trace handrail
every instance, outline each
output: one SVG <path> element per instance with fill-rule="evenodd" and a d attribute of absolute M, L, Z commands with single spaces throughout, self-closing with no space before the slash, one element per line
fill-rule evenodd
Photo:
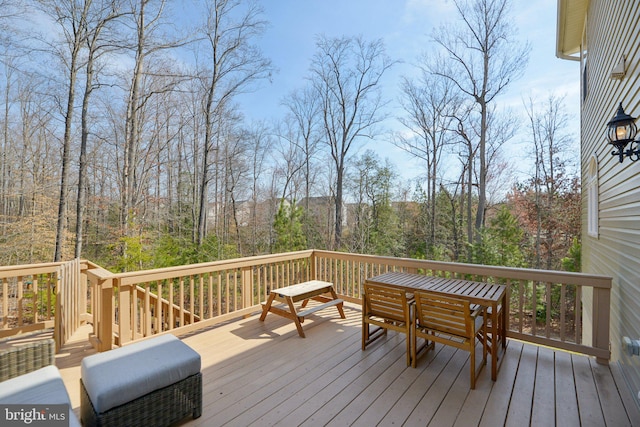
<path fill-rule="evenodd" d="M 509 298 L 507 336 L 517 339 L 596 356 L 598 362 L 605 363 L 610 359 L 609 341 L 610 297 L 612 278 L 606 276 L 580 273 L 504 267 L 364 255 L 348 254 L 318 250 L 314 252 L 317 279 L 331 281 L 338 287 L 337 292 L 354 301 L 360 300 L 363 279 L 389 271 L 402 271 L 507 284 Z M 583 308 L 588 309 L 592 319 L 590 330 L 583 331 L 582 318 Z M 591 343 L 583 344 L 583 332 L 588 339 Z M 583 307 L 583 299 L 589 304 Z"/>
<path fill-rule="evenodd" d="M 102 269 L 88 270 L 87 277 L 92 286 L 95 301 L 94 334 L 91 339 L 95 347 L 101 351 L 150 335 L 177 330 L 183 331 L 211 325 L 239 316 L 252 314 L 271 289 L 282 287 L 294 282 L 307 280 L 311 277 L 310 262 L 312 250 L 291 253 L 268 255 L 141 271 L 114 274 Z"/>
<path fill-rule="evenodd" d="M 87 264 L 79 260 L 73 260 L 68 262 L 54 262 L 26 265 L 4 266 L 0 267 L 0 314 L 0 338 L 15 335 L 21 333 L 53 328 L 56 347 L 60 348 L 86 318 L 86 304 L 81 303 L 86 300 L 86 280 L 83 279 L 79 269 Z"/>
<path fill-rule="evenodd" d="M 508 292 L 508 337 L 596 356 L 599 363 L 609 360 L 609 331 L 611 278 L 601 275 L 410 259 L 316 250 L 299 251 L 124 273 L 112 273 L 88 261 L 82 261 L 82 277 L 79 283 L 88 283 L 89 306 L 78 310 L 90 313 L 94 329 L 90 341 L 100 352 L 149 335 L 186 332 L 257 312 L 271 290 L 299 282 L 314 279 L 333 282 L 341 299 L 360 304 L 364 279 L 389 271 L 401 271 L 507 284 Z M 11 281 L 17 283 L 27 277 L 51 273 L 60 263 L 0 267 L 0 282 L 5 289 Z M 6 334 L 7 290 L 2 290 L 2 333 Z M 591 323 L 583 324 L 583 318 L 590 319 Z"/>
<path fill-rule="evenodd" d="M 0 338 L 22 333 L 54 327 L 55 297 L 58 269 L 62 263 L 40 263 L 42 264 L 7 266 L 0 267 Z"/>

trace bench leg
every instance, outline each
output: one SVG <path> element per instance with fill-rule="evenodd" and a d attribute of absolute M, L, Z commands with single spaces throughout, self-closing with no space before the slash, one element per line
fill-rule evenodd
<path fill-rule="evenodd" d="M 345 319 L 346 317 L 343 310 L 343 303 L 340 303 L 336 305 L 336 306 L 342 319 Z M 332 286 L 331 291 L 331 292 L 333 299 L 338 299 L 338 297 L 335 291 Z"/>
<path fill-rule="evenodd" d="M 269 297 L 266 303 L 263 307 L 263 311 L 260 317 L 260 320 L 263 321 L 265 320 L 267 313 L 268 313 L 275 298 L 276 294 L 272 292 L 269 296 Z"/>
<path fill-rule="evenodd" d="M 305 338 L 305 336 L 299 317 L 295 314 L 297 314 L 293 301 L 291 297 L 285 297 L 286 301 L 288 305 L 298 332 L 300 336 L 300 337 Z"/>

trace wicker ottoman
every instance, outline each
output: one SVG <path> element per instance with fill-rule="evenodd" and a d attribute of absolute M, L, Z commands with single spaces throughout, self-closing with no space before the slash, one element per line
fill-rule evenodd
<path fill-rule="evenodd" d="M 84 358 L 81 365 L 81 421 L 84 426 L 167 426 L 188 416 L 199 417 L 202 411 L 202 384 L 200 355 L 173 335 L 165 335 Z"/>
<path fill-rule="evenodd" d="M 0 340 L 0 381 L 4 381 L 47 366 L 55 364 L 55 343 L 53 339 L 38 339 L 34 341 L 19 344 L 20 335 L 10 339 Z"/>

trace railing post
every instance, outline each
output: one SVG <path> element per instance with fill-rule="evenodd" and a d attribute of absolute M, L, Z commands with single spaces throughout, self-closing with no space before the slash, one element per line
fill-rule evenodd
<path fill-rule="evenodd" d="M 80 292 L 79 299 L 79 304 L 81 304 L 79 312 L 81 322 L 86 322 L 90 320 L 87 309 L 88 304 L 87 293 L 87 279 L 86 270 L 82 269 L 80 271 L 79 294 Z"/>
<path fill-rule="evenodd" d="M 64 329 L 66 325 L 63 318 L 63 302 L 62 300 L 63 294 L 61 290 L 62 284 L 61 277 L 61 273 L 62 269 L 60 267 L 56 274 L 55 297 L 54 324 L 53 336 L 55 343 L 55 349 L 56 353 L 59 352 L 63 342 L 64 333 Z"/>
<path fill-rule="evenodd" d="M 609 334 L 610 320 L 610 288 L 594 287 L 593 290 L 593 297 L 592 314 L 593 318 L 592 325 L 592 346 L 609 352 L 610 350 Z M 608 364 L 609 359 L 600 358 L 596 357 L 596 362 L 600 364 Z"/>
<path fill-rule="evenodd" d="M 253 303 L 253 271 L 252 267 L 243 267 L 241 270 L 242 294 L 243 304 L 242 308 L 252 307 Z"/>
<path fill-rule="evenodd" d="M 122 285 L 118 278 L 118 316 L 119 338 L 119 344 L 120 346 L 132 340 L 131 317 L 131 295 L 132 285 Z"/>
<path fill-rule="evenodd" d="M 113 279 L 111 278 L 98 282 L 97 291 L 101 293 L 99 299 L 100 305 L 100 318 L 99 325 L 97 329 L 98 341 L 98 351 L 102 352 L 103 351 L 111 350 L 112 346 L 113 332 Z"/>
<path fill-rule="evenodd" d="M 312 280 L 316 280 L 318 279 L 317 274 L 317 270 L 316 266 L 317 258 L 316 253 L 314 250 L 310 256 L 310 279 Z"/>

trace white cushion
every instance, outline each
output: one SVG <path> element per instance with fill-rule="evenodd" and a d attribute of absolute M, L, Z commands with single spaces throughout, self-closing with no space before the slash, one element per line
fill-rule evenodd
<path fill-rule="evenodd" d="M 81 378 L 90 399 L 96 412 L 103 413 L 110 409 L 128 402 L 154 391 L 175 383 L 200 372 L 201 364 L 200 355 L 173 335 L 168 334 L 157 337 L 84 358 L 81 364 Z"/>
<path fill-rule="evenodd" d="M 63 404 L 69 405 L 69 416 L 70 426 L 81 426 L 72 410 L 69 397 L 59 372 L 55 366 L 50 365 L 43 368 L 10 379 L 0 383 L 0 404 L 48 404 L 52 405 Z"/>

